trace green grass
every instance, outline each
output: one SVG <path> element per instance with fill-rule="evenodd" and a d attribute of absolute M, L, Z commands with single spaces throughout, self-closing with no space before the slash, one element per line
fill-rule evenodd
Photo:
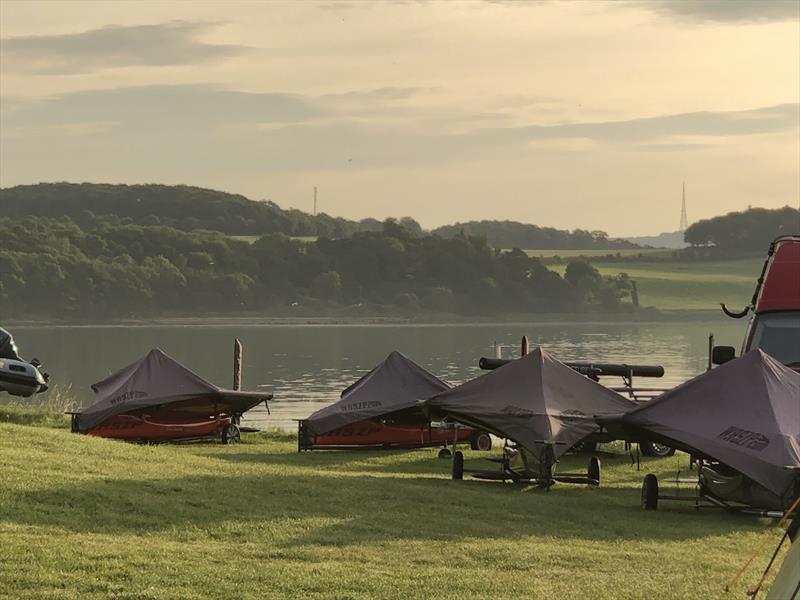
<path fill-rule="evenodd" d="M 740 309 L 750 301 L 763 264 L 763 258 L 752 258 L 721 261 L 632 261 L 616 262 L 590 261 L 602 274 L 613 276 L 625 271 L 636 282 L 641 306 L 651 306 L 661 309 L 718 309 L 720 301 Z M 563 274 L 566 268 L 565 264 L 547 267 Z"/>
<path fill-rule="evenodd" d="M 245 435 L 241 446 L 214 444 L 143 446 L 87 437 L 49 428 L 0 423 L 0 596 L 17 599 L 306 598 L 739 598 L 757 578 L 770 553 L 764 550 L 734 595 L 726 595 L 722 587 L 765 537 L 777 541 L 780 533 L 763 520 L 710 511 L 697 514 L 689 505 L 664 506 L 655 513 L 638 508 L 640 478 L 650 470 L 665 478 L 686 464 L 686 457 L 645 460 L 639 473 L 624 453 L 603 455 L 604 485 L 599 488 L 560 484 L 548 492 L 498 483 L 449 480 L 449 463 L 436 458 L 436 450 L 369 452 L 297 452 L 294 436 L 274 433 Z M 564 469 L 581 470 L 586 457 L 574 456 L 564 461 Z"/>
<path fill-rule="evenodd" d="M 262 236 L 258 235 L 231 235 L 230 238 L 235 240 L 242 241 L 252 244 L 256 241 Z M 318 239 L 317 236 L 290 236 L 292 240 L 297 240 L 305 243 L 309 243 L 314 242 Z"/>
<path fill-rule="evenodd" d="M 648 248 L 644 249 L 640 248 L 627 248 L 623 249 L 568 250 L 546 249 L 525 249 L 524 251 L 528 256 L 542 258 L 552 258 L 557 256 L 562 258 L 585 257 L 590 258 L 611 256 L 633 257 L 641 255 L 654 257 L 655 256 L 671 256 L 673 250 L 657 248 Z"/>

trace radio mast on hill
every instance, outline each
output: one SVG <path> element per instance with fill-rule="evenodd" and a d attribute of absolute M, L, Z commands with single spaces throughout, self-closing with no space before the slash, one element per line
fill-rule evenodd
<path fill-rule="evenodd" d="M 683 184 L 682 203 L 682 207 L 680 221 L 680 225 L 679 230 L 683 232 L 688 228 L 688 223 L 686 206 L 686 202 L 685 181 Z"/>
<path fill-rule="evenodd" d="M 313 215 L 316 216 L 317 214 L 317 188 L 318 187 L 314 186 L 313 191 Z"/>

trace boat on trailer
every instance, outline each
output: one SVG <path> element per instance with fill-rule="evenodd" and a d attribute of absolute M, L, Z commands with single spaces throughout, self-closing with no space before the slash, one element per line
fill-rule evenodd
<path fill-rule="evenodd" d="M 262 402 L 272 399 L 272 394 L 223 389 L 205 380 L 158 349 L 154 349 L 144 357 L 92 386 L 97 398 L 94 404 L 79 412 L 72 413 L 72 431 L 93 436 L 131 441 L 146 442 L 186 441 L 214 437 L 227 444 L 240 442 L 240 420 L 242 415 Z"/>
<path fill-rule="evenodd" d="M 340 400 L 315 412 L 307 418 L 298 421 L 298 451 L 317 449 L 394 448 L 413 448 L 454 445 L 468 442 L 473 449 L 490 450 L 492 441 L 488 433 L 448 421 L 433 421 L 420 409 L 420 403 L 427 398 L 450 388 L 449 384 L 441 380 L 399 352 L 394 351 L 382 362 L 342 392 Z M 449 450 L 442 450 L 442 456 L 449 456 Z"/>

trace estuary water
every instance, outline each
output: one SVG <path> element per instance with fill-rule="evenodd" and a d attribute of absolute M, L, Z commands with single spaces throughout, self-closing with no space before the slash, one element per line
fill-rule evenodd
<path fill-rule="evenodd" d="M 496 355 L 495 345 L 506 359 L 518 356 L 521 336 L 528 335 L 532 345 L 540 345 L 562 360 L 664 365 L 666 373 L 662 379 L 640 380 L 636 384 L 652 387 L 673 387 L 706 369 L 708 334 L 714 332 L 716 343 L 739 347 L 746 323 L 722 318 L 708 322 L 632 323 L 547 323 L 355 325 L 271 324 L 119 326 L 20 326 L 11 328 L 24 358 L 39 357 L 51 375 L 51 383 L 67 389 L 78 405 L 89 405 L 94 399 L 89 386 L 157 347 L 213 383 L 226 387 L 231 386 L 233 340 L 238 337 L 244 345 L 243 389 L 269 391 L 275 395 L 268 415 L 262 404 L 245 416 L 244 424 L 259 427 L 277 427 L 294 431 L 296 420 L 338 399 L 341 391 L 376 365 L 392 350 L 398 350 L 444 380 L 457 384 L 483 374 L 477 366 L 478 357 Z"/>

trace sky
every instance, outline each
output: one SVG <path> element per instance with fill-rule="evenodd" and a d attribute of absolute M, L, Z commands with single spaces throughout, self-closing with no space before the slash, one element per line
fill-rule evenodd
<path fill-rule="evenodd" d="M 655 234 L 679 229 L 682 185 L 685 181 L 689 222 L 753 206 L 797 206 L 800 195 L 800 1 L 723 0 L 535 1 L 257 2 L 0 1 L 0 183 L 2 187 L 48 181 L 185 184 L 218 189 L 311 211 L 314 185 L 318 187 L 320 211 L 352 219 L 412 216 L 426 227 L 478 219 L 514 220 L 567 229 L 603 230 L 614 236 Z"/>

